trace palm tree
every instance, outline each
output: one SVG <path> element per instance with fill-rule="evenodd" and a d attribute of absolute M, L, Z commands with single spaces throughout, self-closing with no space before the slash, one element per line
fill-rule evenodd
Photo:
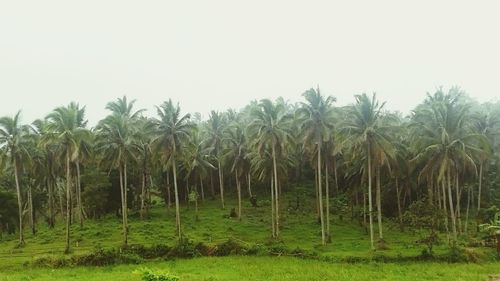
<path fill-rule="evenodd" d="M 368 185 L 369 220 L 371 248 L 374 249 L 373 215 L 372 192 L 372 176 L 373 170 L 383 162 L 383 157 L 389 154 L 393 154 L 392 147 L 384 128 L 381 123 L 382 116 L 385 103 L 380 104 L 376 98 L 375 92 L 371 98 L 364 94 L 355 96 L 356 103 L 348 108 L 348 116 L 343 129 L 348 135 L 348 142 L 352 144 L 355 149 L 363 153 L 366 157 Z M 380 202 L 378 202 L 379 234 L 381 241 L 383 238 L 382 234 L 381 213 Z M 377 185 L 377 196 L 380 200 L 380 185 Z"/>
<path fill-rule="evenodd" d="M 4 146 L 4 156 L 8 157 L 12 166 L 15 178 L 16 190 L 18 204 L 19 226 L 19 245 L 21 246 L 25 244 L 23 232 L 23 203 L 19 175 L 21 168 L 20 166 L 23 158 L 30 154 L 28 152 L 29 143 L 26 136 L 27 136 L 29 131 L 27 125 L 20 125 L 20 112 L 18 112 L 12 117 L 4 117 L 0 118 L 0 147 Z"/>
<path fill-rule="evenodd" d="M 189 138 L 189 136 L 195 125 L 190 122 L 190 114 L 181 115 L 179 104 L 174 105 L 170 99 L 168 102 L 165 102 L 157 108 L 157 113 L 159 118 L 155 120 L 157 128 L 157 136 L 153 139 L 153 143 L 157 150 L 163 155 L 164 161 L 167 161 L 171 163 L 174 183 L 174 192 L 176 208 L 176 223 L 178 238 L 181 239 L 182 235 L 181 226 L 179 200 L 177 182 L 177 168 L 176 159 L 182 152 L 182 146 L 186 143 Z"/>
<path fill-rule="evenodd" d="M 274 190 L 271 194 L 273 198 L 272 206 L 275 211 L 274 228 L 273 237 L 275 238 L 279 237 L 279 194 L 278 190 L 279 180 L 277 159 L 283 155 L 284 153 L 286 142 L 289 136 L 288 125 L 290 121 L 290 116 L 284 103 L 279 101 L 275 103 L 267 99 L 262 99 L 257 107 L 253 108 L 252 113 L 254 119 L 249 125 L 249 130 L 254 140 L 253 141 L 257 151 L 262 155 L 266 152 L 266 148 L 270 147 L 272 163 L 274 184 Z"/>
<path fill-rule="evenodd" d="M 88 138 L 89 131 L 88 131 L 81 126 L 87 122 L 84 121 L 84 107 L 80 108 L 78 104 L 72 103 L 66 107 L 58 107 L 45 118 L 48 120 L 48 130 L 58 134 L 56 141 L 61 144 L 62 150 L 60 151 L 61 156 L 65 156 L 66 174 L 66 247 L 65 251 L 67 254 L 70 250 L 70 236 L 71 192 L 71 162 L 78 158 L 79 152 L 79 141 Z"/>
<path fill-rule="evenodd" d="M 203 178 L 207 171 L 212 169 L 216 169 L 209 161 L 210 154 L 214 148 L 205 146 L 205 141 L 202 140 L 198 128 L 191 133 L 187 146 L 185 158 L 187 174 L 187 177 L 193 176 L 195 182 L 199 179 L 202 200 L 206 199 L 203 185 Z"/>
<path fill-rule="evenodd" d="M 219 181 L 220 193 L 222 208 L 223 209 L 225 208 L 224 199 L 224 186 L 223 179 L 224 179 L 222 166 L 221 163 L 222 153 L 221 155 L 222 147 L 222 141 L 224 137 L 225 121 L 222 114 L 215 111 L 211 111 L 208 122 L 209 129 L 208 132 L 208 140 L 212 148 L 217 161 Z"/>
<path fill-rule="evenodd" d="M 247 142 L 245 134 L 244 129 L 239 122 L 233 122 L 233 125 L 228 129 L 227 134 L 226 140 L 229 145 L 227 153 L 225 154 L 225 158 L 232 160 L 231 170 L 235 175 L 235 179 L 237 188 L 238 200 L 238 219 L 241 220 L 241 212 L 242 208 L 241 197 L 241 181 L 244 180 L 250 165 L 248 158 L 247 146 Z"/>
<path fill-rule="evenodd" d="M 457 214 L 455 211 L 459 205 L 455 206 L 453 199 L 452 190 L 453 180 L 458 181 L 458 172 L 460 168 L 466 168 L 471 169 L 476 173 L 476 165 L 473 159 L 473 153 L 481 152 L 481 149 L 476 145 L 480 135 L 470 133 L 466 128 L 466 124 L 470 107 L 468 103 L 464 103 L 463 94 L 458 88 L 452 88 L 447 95 L 440 88 L 433 96 L 429 95 L 427 99 L 422 106 L 418 107 L 414 114 L 413 121 L 415 128 L 415 134 L 419 135 L 415 137 L 418 141 L 419 152 L 412 161 L 415 162 L 423 161 L 424 165 L 420 172 L 420 175 L 429 175 L 433 174 L 437 176 L 437 180 L 441 183 L 443 191 L 443 199 L 448 196 L 449 209 L 452 224 L 453 238 L 453 242 L 456 242 L 457 236 Z M 458 195 L 458 184 L 456 186 Z M 448 194 L 444 194 L 446 189 Z"/>
<path fill-rule="evenodd" d="M 330 140 L 334 129 L 333 120 L 333 111 L 332 104 L 336 99 L 330 96 L 325 98 L 321 94 L 319 88 L 317 89 L 310 89 L 303 94 L 306 100 L 306 103 L 302 103 L 300 110 L 302 119 L 303 119 L 301 129 L 304 134 L 304 145 L 315 145 L 317 154 L 317 163 L 318 193 L 319 197 L 318 200 L 319 204 L 322 240 L 322 244 L 326 246 L 326 238 L 330 235 L 325 233 L 325 226 L 323 210 L 322 185 L 322 181 L 321 170 L 324 168 L 321 160 L 321 154 L 323 153 L 322 146 L 323 142 Z M 327 213 L 329 213 L 328 196 L 329 192 L 327 189 Z"/>

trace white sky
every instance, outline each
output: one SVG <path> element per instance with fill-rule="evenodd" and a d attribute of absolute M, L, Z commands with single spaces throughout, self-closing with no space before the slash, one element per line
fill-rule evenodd
<path fill-rule="evenodd" d="M 352 102 L 354 94 L 376 92 L 389 108 L 407 112 L 437 87 L 459 85 L 472 96 L 482 101 L 490 100 L 500 93 L 500 1 L 421 0 L 369 1 L 230 1 L 144 1 L 102 0 L 96 1 L 46 0 L 42 1 L 0 0 L 0 115 L 11 115 L 21 108 L 25 123 L 44 116 L 55 107 L 74 101 L 87 106 L 89 119 L 92 124 L 105 116 L 104 104 L 123 95 L 138 99 L 138 106 L 152 110 L 154 106 L 169 98 L 179 102 L 184 111 L 200 112 L 205 116 L 212 109 L 240 108 L 253 99 L 283 97 L 292 101 L 302 100 L 301 92 L 319 84 L 324 93 L 337 96 L 339 106 Z"/>

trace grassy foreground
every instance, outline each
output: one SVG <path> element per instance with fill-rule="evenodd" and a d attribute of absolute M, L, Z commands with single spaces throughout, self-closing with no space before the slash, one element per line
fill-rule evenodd
<path fill-rule="evenodd" d="M 29 268 L 21 270 L 11 271 L 7 270 L 0 273 L 0 280 L 48 280 L 140 280 L 140 275 L 132 273 L 142 267 L 164 270 L 180 277 L 182 281 L 249 280 L 359 280 L 408 280 L 416 281 L 421 280 L 453 280 L 482 281 L 487 280 L 489 275 L 500 274 L 500 265 L 493 263 L 480 265 L 476 264 L 450 264 L 428 263 L 402 264 L 382 264 L 378 263 L 364 264 L 333 264 L 324 262 L 298 259 L 289 257 L 227 257 L 209 258 L 148 263 L 141 265 L 121 265 L 109 267 L 87 267 L 56 269 L 45 269 Z"/>

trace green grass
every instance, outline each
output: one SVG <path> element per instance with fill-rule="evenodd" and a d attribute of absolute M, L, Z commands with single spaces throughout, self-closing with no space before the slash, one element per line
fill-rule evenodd
<path fill-rule="evenodd" d="M 365 280 L 371 274 L 387 274 L 387 280 L 400 280 L 404 278 L 419 280 L 484 280 L 484 274 L 491 274 L 499 264 L 473 265 L 448 265 L 429 263 L 403 264 L 365 264 L 359 265 L 333 264 L 317 261 L 308 261 L 282 257 L 278 258 L 266 257 L 230 257 L 226 258 L 202 258 L 164 262 L 149 263 L 147 267 L 166 268 L 188 280 L 331 280 L 336 277 L 340 280 Z M 381 254 L 385 256 L 396 257 L 418 256 L 424 247 L 416 243 L 420 236 L 409 231 L 401 233 L 396 225 L 386 218 L 384 226 L 384 234 L 389 250 L 371 252 L 369 245 L 369 236 L 357 221 L 351 221 L 348 215 L 344 215 L 344 220 L 340 221 L 337 216 L 332 215 L 332 243 L 325 246 L 320 245 L 321 237 L 320 228 L 315 215 L 314 200 L 299 210 L 291 210 L 293 198 L 286 198 L 282 200 L 281 225 L 281 240 L 285 246 L 291 249 L 299 247 L 306 250 L 313 250 L 324 256 L 337 257 L 368 257 Z M 28 265 L 35 259 L 42 256 L 61 256 L 65 245 L 65 230 L 61 219 L 54 230 L 40 223 L 38 233 L 34 236 L 26 231 L 26 246 L 17 249 L 17 235 L 4 235 L 0 243 L 0 280 L 55 280 L 50 276 L 56 276 L 61 280 L 79 277 L 83 280 L 129 280 L 130 273 L 139 267 L 122 265 L 100 268 L 40 269 Z M 199 220 L 195 219 L 194 207 L 183 206 L 181 212 L 182 216 L 183 232 L 189 239 L 208 244 L 216 244 L 231 238 L 248 245 L 269 243 L 270 239 L 270 203 L 265 200 L 259 201 L 259 208 L 253 208 L 245 199 L 242 222 L 228 217 L 230 209 L 237 206 L 237 202 L 228 198 L 225 210 L 221 210 L 219 200 L 208 200 L 200 205 Z M 137 213 L 130 213 L 130 229 L 129 244 L 140 244 L 148 246 L 158 244 L 174 245 L 177 241 L 175 227 L 175 211 L 159 204 L 151 209 L 151 218 L 141 221 Z M 88 220 L 82 229 L 76 223 L 72 227 L 72 254 L 76 255 L 90 252 L 97 247 L 109 248 L 118 247 L 122 245 L 121 222 L 120 217 L 110 215 L 100 220 Z M 494 251 L 484 248 L 471 249 L 483 255 L 489 255 Z M 444 253 L 448 249 L 445 242 L 435 248 L 436 253 Z M 450 278 L 456 275 L 465 279 Z M 345 279 L 352 275 L 354 279 Z M 211 276 L 215 279 L 205 279 Z"/>
<path fill-rule="evenodd" d="M 482 281 L 486 280 L 488 275 L 500 274 L 500 266 L 496 264 L 448 264 L 428 263 L 406 264 L 381 264 L 377 263 L 365 264 L 337 264 L 286 257 L 225 257 L 221 258 L 198 258 L 190 260 L 183 260 L 149 263 L 142 265 L 122 265 L 98 268 L 81 267 L 77 268 L 54 269 L 40 269 L 28 268 L 21 271 L 5 271 L 0 274 L 0 280 L 88 280 L 140 280 L 140 276 L 132 273 L 142 267 L 165 270 L 180 277 L 182 281 L 249 280 L 315 280 L 358 280 L 362 281 L 371 280 L 410 280 L 414 281 L 423 280 L 453 280 Z"/>

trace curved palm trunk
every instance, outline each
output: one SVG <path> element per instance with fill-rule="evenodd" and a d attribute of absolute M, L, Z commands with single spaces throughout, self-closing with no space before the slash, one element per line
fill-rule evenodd
<path fill-rule="evenodd" d="M 17 161 L 14 157 L 14 167 L 15 171 L 14 172 L 16 187 L 17 198 L 18 204 L 19 224 L 19 245 L 24 245 L 25 243 L 24 239 L 23 226 L 23 214 L 22 201 L 21 192 L 18 175 L 18 168 Z"/>
<path fill-rule="evenodd" d="M 179 240 L 181 240 L 182 236 L 181 235 L 181 228 L 180 211 L 179 200 L 177 182 L 177 177 L 176 168 L 175 157 L 176 156 L 172 155 L 172 167 L 173 171 L 174 191 L 175 200 L 176 214 L 176 224 L 178 235 Z"/>
<path fill-rule="evenodd" d="M 221 168 L 221 163 L 219 159 L 218 161 L 218 171 L 219 179 L 220 195 L 221 199 L 222 209 L 225 209 L 224 199 L 224 195 L 223 178 L 223 172 Z"/>
<path fill-rule="evenodd" d="M 276 230 L 275 228 L 276 233 L 276 237 L 279 237 L 279 202 L 278 183 L 277 165 L 276 162 L 275 143 L 273 143 L 272 150 L 273 165 L 274 175 L 274 181 L 275 201 L 275 213 L 276 219 L 275 217 Z"/>
<path fill-rule="evenodd" d="M 248 189 L 249 197 L 253 197 L 252 193 L 251 184 L 251 176 L 249 171 L 247 175 L 248 185 Z"/>
<path fill-rule="evenodd" d="M 382 220 L 381 201 L 381 170 L 379 165 L 378 164 L 376 169 L 377 171 L 376 193 L 377 209 L 378 226 L 379 232 L 379 239 L 383 241 L 383 229 Z"/>
<path fill-rule="evenodd" d="M 71 181 L 70 160 L 70 156 L 69 151 L 67 151 L 66 160 L 66 213 L 66 244 L 65 253 L 69 253 L 70 251 L 70 234 L 71 212 L 71 203 L 70 199 L 71 193 L 70 195 L 71 189 Z"/>
<path fill-rule="evenodd" d="M 372 178 L 371 171 L 372 173 L 371 156 L 371 147 L 369 143 L 367 152 L 368 156 L 368 189 L 369 217 L 370 238 L 371 245 L 371 249 L 375 249 L 374 244 L 374 240 L 373 219 L 373 215 L 372 194 Z"/>
<path fill-rule="evenodd" d="M 451 185 L 451 177 L 449 169 L 447 173 L 447 178 L 448 194 L 449 204 L 451 219 L 452 223 L 453 243 L 454 245 L 457 239 L 457 235 L 456 220 L 454 210 L 452 194 Z"/>

